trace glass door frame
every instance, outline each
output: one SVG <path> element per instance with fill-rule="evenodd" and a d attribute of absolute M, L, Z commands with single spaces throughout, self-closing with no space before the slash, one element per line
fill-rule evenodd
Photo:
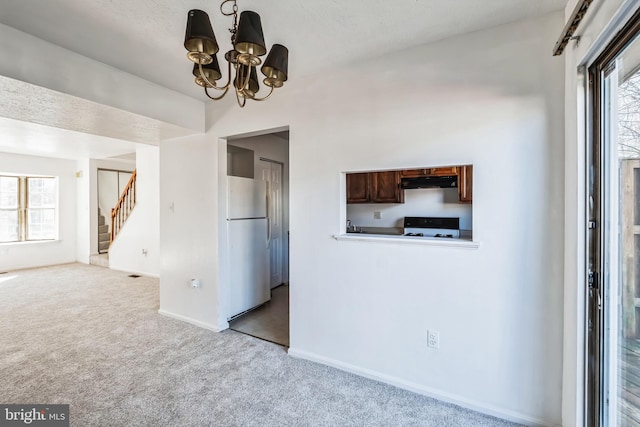
<path fill-rule="evenodd" d="M 606 264 L 608 221 L 610 213 L 606 211 L 611 199 L 610 184 L 608 177 L 609 160 L 604 147 L 606 115 L 604 91 L 606 86 L 605 77 L 615 69 L 615 62 L 617 58 L 636 37 L 640 32 L 640 10 L 638 10 L 617 34 L 602 53 L 588 69 L 588 109 L 587 114 L 591 119 L 591 128 L 589 134 L 587 153 L 587 198 L 586 202 L 587 228 L 586 298 L 585 347 L 586 360 L 585 367 L 585 424 L 590 427 L 606 426 L 609 418 L 608 409 L 610 405 L 607 391 L 610 387 L 607 372 L 606 345 L 609 338 L 606 332 L 610 313 L 605 302 L 609 297 L 606 285 L 609 269 Z"/>

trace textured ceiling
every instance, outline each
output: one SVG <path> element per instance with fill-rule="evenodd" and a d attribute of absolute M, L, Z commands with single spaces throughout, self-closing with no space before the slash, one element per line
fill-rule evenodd
<path fill-rule="evenodd" d="M 193 133 L 183 128 L 129 112 L 44 88 L 36 88 L 31 84 L 0 76 L 0 91 L 2 98 L 0 105 L 0 151 L 21 154 L 78 159 L 79 158 L 104 158 L 134 152 L 137 143 L 157 145 L 161 139 L 167 139 Z"/>
<path fill-rule="evenodd" d="M 282 43 L 290 49 L 290 79 L 363 58 L 370 57 L 525 18 L 563 9 L 568 0 L 325 0 L 305 1 L 283 0 L 238 0 L 239 10 L 254 10 L 260 14 L 267 44 Z M 190 64 L 186 58 L 183 43 L 187 11 L 193 7 L 209 12 L 222 52 L 231 48 L 228 41 L 231 19 L 219 14 L 219 1 L 187 0 L 3 0 L 0 9 L 0 22 L 91 58 L 188 95 L 204 100 L 201 90 L 192 81 Z"/>

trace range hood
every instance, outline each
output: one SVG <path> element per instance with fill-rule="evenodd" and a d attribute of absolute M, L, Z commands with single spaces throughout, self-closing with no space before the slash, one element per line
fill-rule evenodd
<path fill-rule="evenodd" d="M 454 188 L 458 187 L 458 181 L 457 176 L 453 175 L 454 176 L 429 176 L 417 177 L 401 178 L 401 188 L 404 189 L 445 188 Z"/>

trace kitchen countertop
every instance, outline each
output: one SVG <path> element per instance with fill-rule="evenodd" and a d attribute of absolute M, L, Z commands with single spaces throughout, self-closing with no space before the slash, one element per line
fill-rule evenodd
<path fill-rule="evenodd" d="M 425 245 L 436 246 L 444 246 L 466 248 L 479 248 L 480 242 L 474 241 L 469 238 L 440 238 L 432 237 L 410 236 L 404 236 L 401 234 L 374 234 L 366 232 L 360 233 L 349 233 L 339 234 L 332 236 L 339 241 L 347 241 L 380 242 L 392 243 Z"/>
<path fill-rule="evenodd" d="M 348 234 L 364 234 L 387 235 L 393 235 L 400 236 L 405 233 L 403 227 L 377 227 L 357 226 L 358 231 L 347 231 Z"/>

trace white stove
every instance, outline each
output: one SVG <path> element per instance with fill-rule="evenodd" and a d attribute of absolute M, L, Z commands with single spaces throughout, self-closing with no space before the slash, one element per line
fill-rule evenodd
<path fill-rule="evenodd" d="M 411 237 L 453 238 L 451 239 L 456 239 L 460 237 L 459 222 L 459 218 L 441 217 L 404 217 L 404 236 Z"/>

